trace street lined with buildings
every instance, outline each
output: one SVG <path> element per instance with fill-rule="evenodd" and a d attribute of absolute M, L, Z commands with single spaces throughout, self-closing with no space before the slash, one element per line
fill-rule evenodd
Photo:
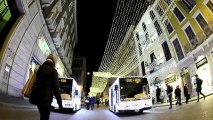
<path fill-rule="evenodd" d="M 206 99 L 201 99 L 200 102 L 193 101 L 186 104 L 184 103 L 180 106 L 173 105 L 173 109 L 168 109 L 169 106 L 156 107 L 149 110 L 145 111 L 141 114 L 142 113 L 132 113 L 124 112 L 118 115 L 116 115 L 109 111 L 108 108 L 103 105 L 102 104 L 100 108 L 95 107 L 94 111 L 90 110 L 86 110 L 84 106 L 83 106 L 81 110 L 80 110 L 75 113 L 69 111 L 57 112 L 59 111 L 51 112 L 50 119 L 51 120 L 213 120 L 213 95 L 206 97 Z M 17 119 L 24 120 L 38 120 L 39 118 L 39 114 L 37 109 L 22 108 L 18 108 L 10 107 L 0 106 L 0 119 L 3 120 L 13 120 Z"/>

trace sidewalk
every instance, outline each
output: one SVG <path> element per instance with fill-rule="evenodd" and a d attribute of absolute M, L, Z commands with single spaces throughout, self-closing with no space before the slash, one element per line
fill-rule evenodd
<path fill-rule="evenodd" d="M 162 107 L 169 106 L 169 102 L 165 103 L 157 103 L 153 105 L 153 108 L 160 107 Z M 192 97 L 192 98 L 188 100 L 188 102 L 197 101 L 197 96 L 196 96 Z M 205 93 L 206 98 L 211 95 L 213 95 L 213 91 L 212 91 L 208 93 Z M 181 102 L 182 104 L 185 103 L 185 97 L 181 99 Z M 173 100 L 172 103 L 172 105 L 176 105 L 176 100 Z M 203 97 L 204 96 L 200 95 L 200 99 L 203 99 Z"/>
<path fill-rule="evenodd" d="M 1 106 L 6 107 L 18 108 L 27 109 L 37 109 L 37 106 L 33 105 L 29 103 L 28 99 L 25 99 L 20 97 L 16 97 L 5 95 L 1 93 L 0 94 L 0 108 Z M 169 103 L 157 103 L 159 104 L 155 104 L 154 103 L 153 108 L 160 107 L 169 106 Z M 197 96 L 193 97 L 191 99 L 190 98 L 188 102 L 196 101 L 197 100 Z M 212 91 L 208 93 L 205 93 L 206 97 L 211 96 L 209 95 L 213 95 L 213 91 Z M 185 97 L 182 101 L 182 103 L 185 103 Z M 176 101 L 175 99 L 172 104 L 175 105 Z M 202 94 L 200 99 L 204 99 L 203 98 Z M 99 109 L 103 107 L 103 106 L 99 108 Z"/>
<path fill-rule="evenodd" d="M 5 95 L 1 93 L 0 94 L 0 108 L 1 106 L 6 107 L 18 108 L 27 109 L 37 109 L 37 106 L 33 105 L 29 103 L 28 99 L 25 99 L 21 97 L 16 97 Z"/>

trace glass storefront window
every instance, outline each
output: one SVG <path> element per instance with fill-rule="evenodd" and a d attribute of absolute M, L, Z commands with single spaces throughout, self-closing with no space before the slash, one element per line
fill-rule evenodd
<path fill-rule="evenodd" d="M 44 37 L 45 36 L 41 36 L 38 41 L 38 45 L 41 50 L 46 57 L 51 53 L 51 51 Z"/>

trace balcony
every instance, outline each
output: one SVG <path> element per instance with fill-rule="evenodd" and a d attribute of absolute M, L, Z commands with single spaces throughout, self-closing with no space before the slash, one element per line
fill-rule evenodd
<path fill-rule="evenodd" d="M 49 30 L 51 31 L 49 32 L 54 32 L 57 26 L 57 25 L 55 21 L 51 24 L 49 24 L 47 25 Z"/>
<path fill-rule="evenodd" d="M 50 6 L 53 2 L 55 0 L 41 0 L 42 7 L 46 7 Z"/>
<path fill-rule="evenodd" d="M 58 51 L 59 55 L 62 59 L 65 58 L 65 52 L 63 48 L 64 47 L 60 47 L 59 49 L 58 47 Z"/>
<path fill-rule="evenodd" d="M 59 48 L 60 47 L 62 43 L 59 32 L 54 32 L 52 33 L 51 34 L 51 35 L 53 39 L 54 45 L 55 43 L 56 48 Z"/>

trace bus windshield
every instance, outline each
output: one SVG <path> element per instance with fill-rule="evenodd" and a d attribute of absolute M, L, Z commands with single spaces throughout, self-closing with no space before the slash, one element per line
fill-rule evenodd
<path fill-rule="evenodd" d="M 72 79 L 66 79 L 63 78 L 59 79 L 59 81 L 60 91 L 62 99 L 71 99 L 72 97 L 72 83 L 73 85 L 72 81 L 73 83 Z"/>
<path fill-rule="evenodd" d="M 147 79 L 145 78 L 120 78 L 120 91 L 121 101 L 130 100 L 144 99 L 148 99 L 149 88 Z"/>

